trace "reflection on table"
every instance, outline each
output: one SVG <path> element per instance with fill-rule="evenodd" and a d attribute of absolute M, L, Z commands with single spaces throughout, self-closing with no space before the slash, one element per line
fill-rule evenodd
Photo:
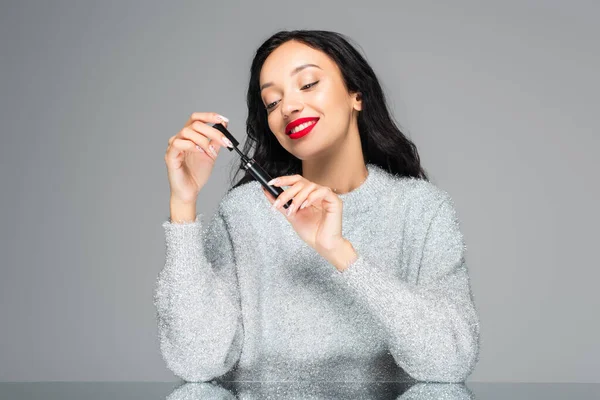
<path fill-rule="evenodd" d="M 382 382 L 327 382 L 323 381 L 273 382 L 239 382 L 214 380 L 210 382 L 198 383 L 186 383 L 177 388 L 167 396 L 167 400 L 218 399 L 315 399 L 360 399 L 427 400 L 433 399 L 460 400 L 475 399 L 474 395 L 464 383 Z"/>

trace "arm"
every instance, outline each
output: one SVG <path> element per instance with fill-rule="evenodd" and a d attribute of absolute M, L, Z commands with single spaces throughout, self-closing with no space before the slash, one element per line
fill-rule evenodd
<path fill-rule="evenodd" d="M 342 272 L 334 272 L 338 278 L 344 280 L 353 295 L 365 302 L 387 333 L 389 349 L 397 364 L 416 380 L 440 382 L 463 382 L 472 371 L 478 360 L 479 344 L 479 321 L 471 294 L 469 277 L 464 257 L 465 246 L 452 200 L 447 196 L 440 204 L 430 223 L 423 242 L 416 284 L 407 283 L 389 271 L 387 267 L 375 268 L 376 259 L 366 259 L 359 251 L 357 260 Z"/>
<path fill-rule="evenodd" d="M 225 223 L 219 209 L 212 218 L 207 228 L 204 227 L 199 213 L 195 221 L 182 223 L 164 222 L 166 250 L 166 261 L 163 270 L 159 273 L 154 292 L 154 302 L 156 309 L 161 352 L 168 368 L 178 376 L 187 381 L 208 381 L 229 371 L 238 360 L 241 352 L 243 336 L 240 301 L 233 249 Z"/>

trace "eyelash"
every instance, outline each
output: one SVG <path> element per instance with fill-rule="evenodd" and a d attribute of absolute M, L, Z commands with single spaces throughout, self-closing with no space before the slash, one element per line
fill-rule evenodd
<path fill-rule="evenodd" d="M 316 84 L 320 82 L 318 80 L 316 81 L 303 86 L 302 87 L 301 89 L 306 87 L 308 89 L 316 85 Z M 265 108 L 267 111 L 273 108 L 276 102 L 275 102 L 268 104 Z"/>

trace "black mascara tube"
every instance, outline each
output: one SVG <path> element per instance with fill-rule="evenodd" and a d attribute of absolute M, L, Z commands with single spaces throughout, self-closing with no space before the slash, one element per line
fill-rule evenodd
<path fill-rule="evenodd" d="M 285 190 L 277 186 L 268 185 L 268 183 L 272 178 L 254 159 L 250 159 L 238 149 L 239 143 L 227 129 L 220 123 L 213 125 L 213 127 L 223 133 L 233 144 L 233 148 L 226 147 L 230 151 L 236 150 L 241 157 L 243 162 L 242 168 L 249 172 L 275 199 Z M 286 209 L 292 204 L 292 199 L 282 206 Z"/>

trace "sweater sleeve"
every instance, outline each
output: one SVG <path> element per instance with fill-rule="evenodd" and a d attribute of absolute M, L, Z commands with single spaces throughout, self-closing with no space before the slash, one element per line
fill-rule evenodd
<path fill-rule="evenodd" d="M 416 283 L 408 283 L 393 274 L 387 266 L 375 267 L 376 259 L 368 258 L 358 252 L 358 259 L 342 272 L 335 271 L 334 275 L 345 282 L 353 295 L 365 303 L 382 326 L 388 340 L 388 347 L 397 364 L 416 380 L 434 382 L 464 382 L 476 365 L 479 355 L 479 321 L 470 287 L 470 280 L 465 262 L 465 246 L 452 200 L 448 195 L 439 205 L 429 224 L 424 239 L 416 250 L 420 252 L 420 263 L 414 267 L 418 270 Z"/>
<path fill-rule="evenodd" d="M 218 210 L 212 218 L 206 230 L 203 225 L 202 214 L 197 214 L 195 221 L 183 223 L 164 222 L 166 253 L 165 265 L 158 276 L 154 291 L 154 303 L 157 313 L 158 331 L 162 356 L 168 368 L 176 375 L 190 382 L 208 381 L 229 371 L 239 359 L 244 335 L 241 314 L 240 300 L 233 249 L 224 219 Z"/>

